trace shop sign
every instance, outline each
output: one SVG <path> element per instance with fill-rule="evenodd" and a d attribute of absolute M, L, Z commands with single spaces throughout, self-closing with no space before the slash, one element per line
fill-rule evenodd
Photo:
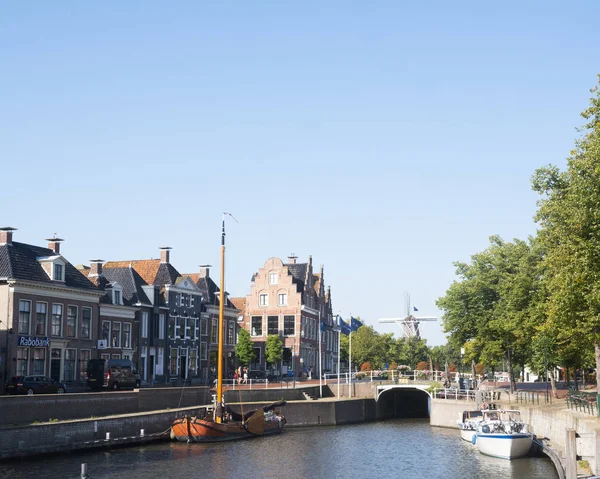
<path fill-rule="evenodd" d="M 18 346 L 33 347 L 49 347 L 50 343 L 50 337 L 45 337 L 43 338 L 41 337 L 19 336 Z"/>

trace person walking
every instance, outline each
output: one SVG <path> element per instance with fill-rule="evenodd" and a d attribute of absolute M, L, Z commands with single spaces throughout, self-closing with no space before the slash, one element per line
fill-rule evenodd
<path fill-rule="evenodd" d="M 247 367 L 244 368 L 243 377 L 243 382 L 244 384 L 248 384 L 248 371 Z"/>

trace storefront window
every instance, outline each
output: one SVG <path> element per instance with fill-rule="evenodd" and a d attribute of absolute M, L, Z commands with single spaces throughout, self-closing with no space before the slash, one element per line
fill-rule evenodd
<path fill-rule="evenodd" d="M 79 367 L 80 375 L 80 380 L 84 381 L 87 380 L 87 364 L 91 357 L 91 351 L 89 350 L 81 350 L 80 353 Z"/>
<path fill-rule="evenodd" d="M 28 373 L 29 348 L 22 348 L 18 347 L 17 350 L 17 368 L 16 373 L 18 376 L 23 375 L 27 375 Z"/>
<path fill-rule="evenodd" d="M 42 348 L 34 348 L 33 375 L 45 375 L 45 363 L 46 349 Z"/>
<path fill-rule="evenodd" d="M 170 350 L 170 354 L 169 371 L 171 376 L 176 376 L 177 374 L 177 362 L 178 352 L 177 348 L 174 348 Z"/>
<path fill-rule="evenodd" d="M 64 372 L 64 377 L 65 381 L 74 381 L 75 379 L 76 349 L 65 349 Z"/>
<path fill-rule="evenodd" d="M 198 352 L 197 349 L 192 349 L 190 350 L 189 359 L 189 369 L 195 376 L 197 369 L 197 356 Z"/>

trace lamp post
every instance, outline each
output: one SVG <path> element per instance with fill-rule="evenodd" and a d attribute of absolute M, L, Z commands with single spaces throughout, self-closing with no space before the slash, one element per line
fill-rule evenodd
<path fill-rule="evenodd" d="M 459 382 L 458 380 L 459 386 L 459 390 L 460 388 L 460 376 L 462 373 L 463 357 L 465 353 L 465 348 L 463 347 L 461 347 L 460 352 L 461 355 L 459 369 Z"/>

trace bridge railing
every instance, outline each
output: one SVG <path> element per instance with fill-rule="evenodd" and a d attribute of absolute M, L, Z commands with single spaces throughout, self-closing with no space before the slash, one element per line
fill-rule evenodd
<path fill-rule="evenodd" d="M 248 379 L 246 383 L 244 380 L 237 379 L 223 379 L 222 383 L 224 387 L 230 387 L 234 390 L 241 388 L 242 386 L 246 386 L 242 389 L 256 389 L 264 387 L 265 389 L 269 387 L 269 379 Z M 213 387 L 216 387 L 217 383 L 217 380 L 213 380 Z"/>
<path fill-rule="evenodd" d="M 463 389 L 451 388 L 434 388 L 432 394 L 432 398 L 442 399 L 463 400 L 472 401 L 476 402 L 476 390 Z"/>
<path fill-rule="evenodd" d="M 445 375 L 443 371 L 413 370 L 372 370 L 367 371 L 332 373 L 328 373 L 324 374 L 325 385 L 330 382 L 337 381 L 339 376 L 341 381 L 347 383 L 351 380 L 384 381 L 390 381 L 397 384 L 408 383 L 411 381 L 420 381 L 445 382 Z"/>

